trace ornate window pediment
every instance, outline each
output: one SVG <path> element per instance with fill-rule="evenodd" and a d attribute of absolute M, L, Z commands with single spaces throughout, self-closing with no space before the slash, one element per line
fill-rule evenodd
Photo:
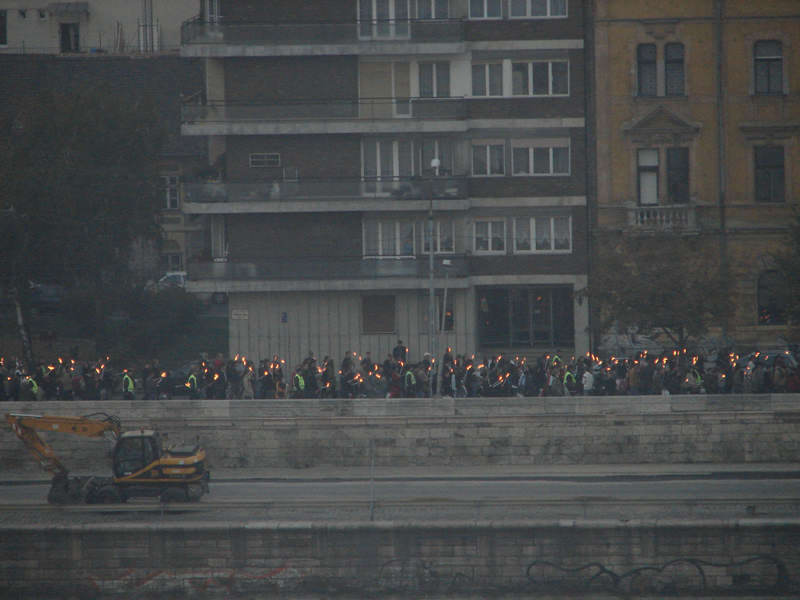
<path fill-rule="evenodd" d="M 634 142 L 646 144 L 657 144 L 668 143 L 673 144 L 688 143 L 700 132 L 700 124 L 688 121 L 662 106 L 659 106 L 645 116 L 627 123 L 623 128 L 624 132 L 631 137 Z"/>

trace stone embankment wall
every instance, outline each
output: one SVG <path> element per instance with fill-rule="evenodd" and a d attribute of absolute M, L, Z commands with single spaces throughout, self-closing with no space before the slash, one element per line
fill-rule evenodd
<path fill-rule="evenodd" d="M 275 594 L 358 597 L 417 597 L 442 594 L 487 597 L 503 594 L 523 594 L 527 597 L 616 597 L 645 594 L 649 597 L 798 597 L 800 520 L 779 522 L 741 520 L 726 522 L 545 522 L 351 523 L 332 525 L 301 523 L 211 523 L 98 525 L 90 527 L 0 527 L 0 596 L 12 598 L 117 598 L 210 597 L 271 596 Z"/>
<path fill-rule="evenodd" d="M 460 466 L 503 465 L 800 462 L 800 395 L 763 395 L 759 396 L 658 396 L 644 397 L 308 400 L 137 401 L 2 403 L 0 411 L 78 416 L 101 411 L 119 416 L 125 430 L 152 426 L 168 436 L 167 445 L 198 441 L 206 448 L 211 468 L 302 468 L 324 466 L 368 466 L 372 457 L 376 466 Z M 57 453 L 74 472 L 108 473 L 110 441 L 46 434 Z M 4 473 L 37 472 L 38 466 L 7 426 L 0 428 L 0 464 Z"/>

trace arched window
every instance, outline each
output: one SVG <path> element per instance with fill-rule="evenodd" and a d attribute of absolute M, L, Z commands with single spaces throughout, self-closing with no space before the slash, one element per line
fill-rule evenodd
<path fill-rule="evenodd" d="M 758 313 L 758 325 L 781 325 L 786 323 L 786 311 L 788 303 L 787 290 L 787 285 L 780 273 L 775 270 L 768 270 L 761 273 L 758 279 L 757 295 Z"/>

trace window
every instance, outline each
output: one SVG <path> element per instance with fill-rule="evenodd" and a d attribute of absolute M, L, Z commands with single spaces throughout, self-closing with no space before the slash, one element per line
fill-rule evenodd
<path fill-rule="evenodd" d="M 451 220 L 435 220 L 433 224 L 433 247 L 434 253 L 454 253 L 454 241 L 455 237 L 454 230 L 454 222 Z M 423 240 L 423 251 L 426 255 L 430 253 L 430 240 L 429 221 L 425 221 L 422 226 L 424 231 Z"/>
<path fill-rule="evenodd" d="M 502 18 L 502 0 L 470 0 L 470 18 L 475 19 L 497 19 Z"/>
<path fill-rule="evenodd" d="M 558 216 L 556 217 L 519 217 L 514 219 L 514 253 L 542 252 L 571 252 L 572 248 L 571 235 L 571 216 Z"/>
<path fill-rule="evenodd" d="M 665 92 L 666 96 L 681 96 L 685 95 L 684 77 L 684 46 L 680 43 L 669 43 L 665 45 Z"/>
<path fill-rule="evenodd" d="M 533 62 L 520 62 L 512 63 L 512 95 L 549 96 L 569 94 L 569 63 L 565 61 L 535 61 Z"/>
<path fill-rule="evenodd" d="M 60 23 L 60 51 L 63 53 L 78 52 L 80 51 L 79 28 L 79 23 Z"/>
<path fill-rule="evenodd" d="M 395 329 L 395 296 L 391 295 L 373 295 L 369 296 L 362 296 L 362 333 L 367 334 L 394 333 Z"/>
<path fill-rule="evenodd" d="M 771 40 L 757 42 L 754 46 L 754 70 L 755 94 L 781 94 L 783 90 L 783 69 L 782 46 L 780 41 Z"/>
<path fill-rule="evenodd" d="M 511 0 L 510 9 L 511 17 L 523 18 L 526 17 L 543 18 L 552 17 L 567 17 L 567 0 Z"/>
<path fill-rule="evenodd" d="M 503 79 L 502 75 L 503 69 L 502 63 L 492 63 L 488 64 L 472 64 L 472 96 L 503 96 Z"/>
<path fill-rule="evenodd" d="M 637 49 L 638 96 L 657 96 L 656 52 L 656 44 L 640 44 Z"/>
<path fill-rule="evenodd" d="M 419 63 L 419 89 L 420 97 L 450 97 L 450 66 L 448 62 Z"/>
<path fill-rule="evenodd" d="M 659 150 L 657 149 L 640 149 L 638 152 L 638 199 L 640 205 L 653 205 L 658 204 Z"/>
<path fill-rule="evenodd" d="M 449 16 L 448 0 L 418 0 L 417 7 L 417 19 L 447 19 Z"/>
<path fill-rule="evenodd" d="M 452 140 L 445 138 L 426 138 L 416 143 L 418 162 L 416 168 L 416 172 L 421 174 L 423 178 L 428 177 L 445 176 L 452 174 L 453 170 L 453 147 Z M 438 173 L 431 167 L 431 163 L 434 158 L 438 158 L 440 162 Z"/>
<path fill-rule="evenodd" d="M 757 202 L 783 202 L 785 198 L 784 173 L 784 148 L 780 146 L 761 146 L 755 148 L 755 198 Z"/>
<path fill-rule="evenodd" d="M 474 223 L 474 251 L 477 253 L 505 253 L 505 220 L 481 220 Z"/>
<path fill-rule="evenodd" d="M 505 174 L 504 161 L 504 143 L 494 144 L 488 143 L 486 144 L 473 144 L 472 149 L 473 159 L 472 174 L 476 176 L 501 176 Z"/>
<path fill-rule="evenodd" d="M 408 140 L 374 139 L 365 139 L 362 143 L 363 153 L 362 158 L 363 176 L 365 181 L 364 192 L 368 194 L 395 194 L 402 193 L 408 186 L 413 166 L 412 143 Z"/>
<path fill-rule="evenodd" d="M 164 175 L 161 177 L 164 191 L 164 203 L 163 208 L 170 210 L 174 210 L 179 208 L 179 177 L 174 175 Z"/>
<path fill-rule="evenodd" d="M 249 164 L 250 168 L 257 168 L 280 167 L 281 163 L 281 157 L 279 153 L 253 153 L 249 155 Z"/>
<path fill-rule="evenodd" d="M 512 150 L 513 175 L 534 176 L 559 175 L 570 175 L 570 154 L 568 145 L 551 147 L 547 146 L 521 145 L 516 141 Z"/>
<path fill-rule="evenodd" d="M 447 289 L 446 300 L 444 290 L 437 289 L 435 292 L 435 321 L 436 329 L 440 331 L 454 331 L 454 291 Z M 429 308 L 429 296 L 427 291 L 419 295 L 420 332 L 424 334 L 428 334 Z M 446 306 L 442 305 L 446 302 Z"/>
<path fill-rule="evenodd" d="M 757 286 L 758 320 L 759 325 L 781 325 L 786 323 L 786 312 L 788 305 L 788 288 L 787 283 L 778 271 L 770 270 L 764 272 L 759 276 Z"/>
<path fill-rule="evenodd" d="M 7 10 L 0 10 L 0 46 L 4 46 L 8 44 L 7 31 Z"/>
<path fill-rule="evenodd" d="M 169 253 L 160 255 L 160 263 L 162 272 L 181 271 L 183 270 L 183 258 L 181 253 Z"/>
<path fill-rule="evenodd" d="M 206 19 L 208 23 L 218 23 L 220 19 L 220 0 L 205 0 L 203 3 L 203 8 L 205 12 Z"/>
<path fill-rule="evenodd" d="M 675 147 L 677 148 L 667 148 L 666 152 L 667 164 L 667 191 L 669 203 L 689 203 L 689 152 L 688 148 Z"/>
<path fill-rule="evenodd" d="M 363 224 L 363 239 L 364 257 L 411 257 L 415 255 L 415 230 L 413 221 L 397 220 L 365 220 Z"/>
<path fill-rule="evenodd" d="M 363 38 L 378 38 L 409 37 L 409 0 L 359 0 L 359 35 Z"/>

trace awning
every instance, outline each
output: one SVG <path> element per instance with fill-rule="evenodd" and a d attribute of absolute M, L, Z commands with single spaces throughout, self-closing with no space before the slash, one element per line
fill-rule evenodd
<path fill-rule="evenodd" d="M 89 2 L 55 2 L 47 5 L 47 10 L 50 15 L 57 16 L 79 16 L 85 14 L 89 14 Z"/>

